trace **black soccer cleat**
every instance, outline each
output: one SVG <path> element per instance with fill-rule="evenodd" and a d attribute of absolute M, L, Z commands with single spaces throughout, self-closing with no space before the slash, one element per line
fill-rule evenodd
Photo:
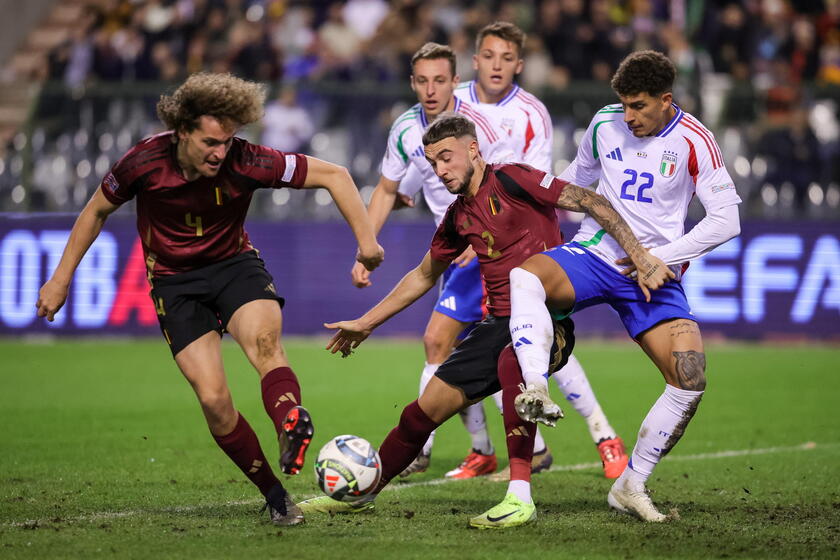
<path fill-rule="evenodd" d="M 304 522 L 304 514 L 291 498 L 281 484 L 277 484 L 271 489 L 266 497 L 266 502 L 261 511 L 268 510 L 271 522 L 275 525 L 280 526 L 290 526 L 300 524 Z"/>
<path fill-rule="evenodd" d="M 279 438 L 280 448 L 280 468 L 283 473 L 291 475 L 298 474 L 303 467 L 306 452 L 311 442 L 314 432 L 312 420 L 307 410 L 301 406 L 294 406 L 287 414 L 283 422 L 281 434 Z"/>

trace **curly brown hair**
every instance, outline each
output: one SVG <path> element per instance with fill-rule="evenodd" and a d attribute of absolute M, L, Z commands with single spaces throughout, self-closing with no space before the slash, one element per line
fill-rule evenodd
<path fill-rule="evenodd" d="M 526 34 L 518 27 L 512 23 L 504 21 L 497 21 L 483 27 L 477 34 L 475 48 L 476 52 L 479 52 L 483 39 L 489 35 L 495 36 L 505 41 L 516 45 L 517 49 L 517 55 L 521 58 L 524 50 L 526 39 Z"/>
<path fill-rule="evenodd" d="M 672 91 L 673 85 L 676 75 L 676 68 L 672 61 L 663 54 L 652 50 L 645 50 L 632 53 L 623 60 L 611 81 L 611 87 L 621 97 L 646 93 L 655 97 Z"/>
<path fill-rule="evenodd" d="M 215 117 L 220 121 L 230 123 L 237 127 L 257 121 L 262 117 L 266 95 L 265 86 L 238 78 L 230 74 L 208 73 L 201 72 L 192 75 L 171 95 L 162 95 L 157 105 L 157 114 L 162 123 L 170 130 L 189 132 L 197 128 L 199 118 L 204 115 Z"/>

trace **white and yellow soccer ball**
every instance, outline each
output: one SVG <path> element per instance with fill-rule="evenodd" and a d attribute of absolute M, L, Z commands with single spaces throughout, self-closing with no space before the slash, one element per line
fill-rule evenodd
<path fill-rule="evenodd" d="M 352 435 L 342 435 L 334 438 L 322 447 L 315 463 L 315 472 L 319 486 L 325 494 L 336 500 L 345 501 L 355 501 L 372 491 L 378 485 L 381 475 L 381 461 L 376 449 L 365 439 Z"/>

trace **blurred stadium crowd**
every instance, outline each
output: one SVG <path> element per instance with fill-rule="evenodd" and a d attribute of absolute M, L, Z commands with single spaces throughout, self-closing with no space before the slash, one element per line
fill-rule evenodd
<path fill-rule="evenodd" d="M 410 56 L 426 41 L 446 42 L 456 50 L 461 80 L 471 79 L 475 32 L 496 19 L 515 22 L 529 34 L 520 83 L 544 100 L 554 118 L 556 171 L 566 166 L 593 111 L 615 99 L 607 84 L 620 59 L 633 50 L 653 47 L 668 54 L 679 68 L 676 102 L 702 118 L 715 132 L 750 216 L 840 219 L 840 0 L 470 0 L 348 0 L 343 2 L 276 0 L 109 0 L 89 3 L 80 21 L 27 77 L 43 83 L 27 126 L 14 137 L 0 162 L 0 210 L 74 210 L 82 206 L 111 164 L 137 140 L 158 130 L 153 105 L 162 91 L 196 70 L 227 71 L 268 84 L 273 95 L 262 126 L 245 131 L 246 136 L 284 150 L 300 150 L 348 166 L 363 191 L 375 183 L 390 121 L 414 101 L 407 82 Z M 329 218 L 338 214 L 326 195 L 280 192 L 263 193 L 253 211 L 264 216 Z"/>

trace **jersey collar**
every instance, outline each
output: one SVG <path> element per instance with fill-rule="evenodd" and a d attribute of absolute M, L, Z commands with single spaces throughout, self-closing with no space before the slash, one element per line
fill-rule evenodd
<path fill-rule="evenodd" d="M 419 114 L 422 127 L 425 130 L 428 126 L 430 122 L 427 117 L 425 111 L 420 103 L 420 112 Z M 455 101 L 452 111 L 458 113 L 460 109 L 461 105 L 461 99 L 453 95 Z"/>
<path fill-rule="evenodd" d="M 501 106 L 505 105 L 513 99 L 521 88 L 516 83 L 512 83 L 513 86 L 509 92 L 498 102 L 494 105 Z M 472 80 L 469 85 L 470 99 L 475 103 L 480 103 L 477 93 L 476 84 L 476 80 Z"/>
<path fill-rule="evenodd" d="M 675 128 L 682 118 L 684 114 L 683 110 L 679 106 L 672 102 L 672 106 L 675 110 L 675 114 L 669 122 L 655 137 L 665 137 Z"/>

